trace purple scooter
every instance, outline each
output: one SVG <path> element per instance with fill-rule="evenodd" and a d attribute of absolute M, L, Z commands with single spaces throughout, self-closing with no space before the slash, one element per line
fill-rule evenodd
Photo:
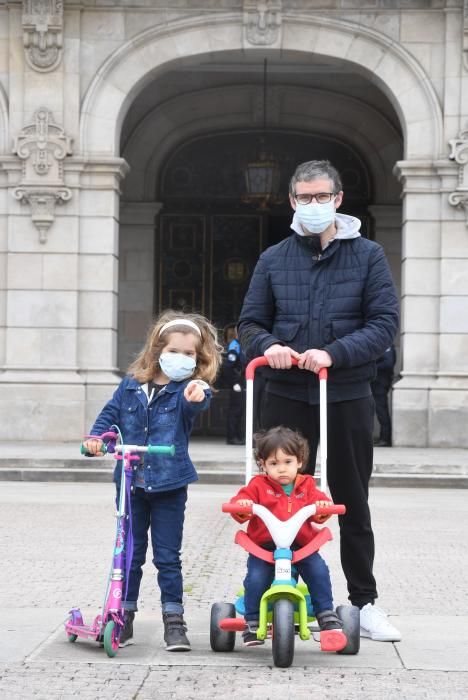
<path fill-rule="evenodd" d="M 118 510 L 116 514 L 117 527 L 111 569 L 109 575 L 102 612 L 96 616 L 92 625 L 84 624 L 80 608 L 72 608 L 69 612 L 70 618 L 64 623 L 69 642 L 75 642 L 78 637 L 94 640 L 102 644 L 109 658 L 115 656 L 118 650 L 121 631 L 124 624 L 124 613 L 123 604 L 126 599 L 130 567 L 133 553 L 133 540 L 131 520 L 131 502 L 130 497 L 133 472 L 132 462 L 140 460 L 139 453 L 161 454 L 174 455 L 175 451 L 174 445 L 168 446 L 147 445 L 143 446 L 123 444 L 122 436 L 117 426 L 112 425 L 116 432 L 106 432 L 99 436 L 86 436 L 85 439 L 96 438 L 105 441 L 101 451 L 115 454 L 115 459 L 123 459 L 123 463 Z M 82 445 L 81 453 L 91 456 Z M 119 438 L 121 444 L 116 444 Z"/>

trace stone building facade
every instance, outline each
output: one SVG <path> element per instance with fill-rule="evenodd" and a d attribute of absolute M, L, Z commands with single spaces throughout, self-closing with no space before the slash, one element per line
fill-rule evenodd
<path fill-rule="evenodd" d="M 398 351 L 400 377 L 393 390 L 394 444 L 468 446 L 468 75 L 468 1 L 458 0 L 59 0 L 0 0 L 0 435 L 1 439 L 71 440 L 84 433 L 142 341 L 153 314 L 166 305 L 194 307 L 209 315 L 219 327 L 236 316 L 250 271 L 261 249 L 288 234 L 287 180 L 298 161 L 327 156 L 339 166 L 345 181 L 344 211 L 361 216 L 365 233 L 384 245 L 401 295 L 402 317 Z M 242 169 L 257 151 L 260 138 L 280 164 L 281 184 L 276 200 L 260 210 L 246 199 Z"/>

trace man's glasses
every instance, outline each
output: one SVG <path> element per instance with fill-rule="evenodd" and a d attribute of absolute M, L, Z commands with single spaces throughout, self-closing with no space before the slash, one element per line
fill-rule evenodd
<path fill-rule="evenodd" d="M 319 204 L 325 204 L 330 202 L 336 195 L 335 193 L 323 192 L 325 193 L 309 194 L 299 194 L 295 193 L 294 197 L 297 203 L 307 205 L 311 203 L 315 200 Z"/>

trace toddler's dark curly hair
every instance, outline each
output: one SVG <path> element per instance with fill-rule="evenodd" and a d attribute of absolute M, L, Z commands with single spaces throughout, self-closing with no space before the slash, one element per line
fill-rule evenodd
<path fill-rule="evenodd" d="M 302 466 L 299 472 L 303 472 L 307 466 L 309 454 L 309 448 L 307 440 L 298 432 L 281 425 L 267 430 L 260 431 L 254 435 L 255 444 L 254 455 L 258 465 L 277 453 L 279 449 L 289 455 L 295 456 L 299 462 L 302 462 Z"/>

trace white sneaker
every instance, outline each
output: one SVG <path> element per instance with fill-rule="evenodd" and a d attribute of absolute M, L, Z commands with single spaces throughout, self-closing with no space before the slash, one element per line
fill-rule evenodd
<path fill-rule="evenodd" d="M 375 641 L 388 641 L 393 642 L 401 640 L 401 633 L 389 622 L 386 614 L 383 610 L 368 602 L 360 611 L 360 636 L 370 638 Z"/>

